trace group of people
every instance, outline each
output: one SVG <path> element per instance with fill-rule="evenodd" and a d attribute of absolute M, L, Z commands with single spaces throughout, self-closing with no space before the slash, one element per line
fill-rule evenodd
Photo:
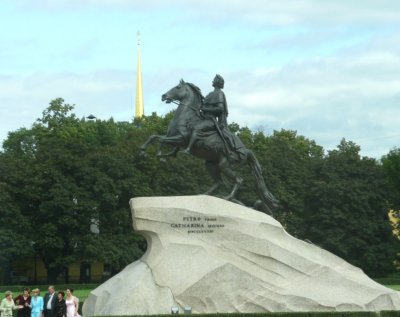
<path fill-rule="evenodd" d="M 44 297 L 40 296 L 40 291 L 37 287 L 31 291 L 27 288 L 24 289 L 23 293 L 14 298 L 11 291 L 5 291 L 5 298 L 1 301 L 0 308 L 0 317 L 13 317 L 13 310 L 17 310 L 17 317 L 80 317 L 78 313 L 79 299 L 73 295 L 73 289 L 67 288 L 65 292 L 61 291 L 56 292 L 54 286 L 48 286 L 48 291 Z"/>

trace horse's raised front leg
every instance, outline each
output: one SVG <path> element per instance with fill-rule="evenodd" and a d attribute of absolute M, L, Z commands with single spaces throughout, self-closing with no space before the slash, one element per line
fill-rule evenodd
<path fill-rule="evenodd" d="M 160 158 L 170 157 L 171 156 L 176 157 L 176 156 L 180 149 L 180 147 L 173 147 L 175 148 L 171 151 L 166 153 L 162 153 L 161 151 L 161 147 L 162 143 L 160 143 L 159 148 L 157 152 L 157 157 Z"/>
<path fill-rule="evenodd" d="M 153 142 L 158 141 L 163 137 L 165 137 L 162 135 L 151 135 L 144 144 L 139 147 L 139 151 L 140 155 L 145 156 L 146 154 L 145 152 L 148 146 L 153 143 Z"/>
<path fill-rule="evenodd" d="M 159 140 L 159 145 L 157 149 L 157 157 L 160 158 L 171 156 L 176 156 L 176 155 L 180 148 L 183 144 L 185 140 L 183 136 L 182 135 L 178 135 L 176 136 L 162 136 Z M 162 153 L 161 151 L 162 147 L 165 143 L 166 144 L 174 147 L 175 148 L 171 151 L 167 153 Z"/>

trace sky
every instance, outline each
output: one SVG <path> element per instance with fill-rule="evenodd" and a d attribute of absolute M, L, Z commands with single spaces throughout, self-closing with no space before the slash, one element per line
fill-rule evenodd
<path fill-rule="evenodd" d="M 176 105 L 161 103 L 161 95 L 179 83 L 181 78 L 200 87 L 204 95 L 212 90 L 211 82 L 216 73 L 224 76 L 229 112 L 228 120 L 269 135 L 275 130 L 287 129 L 293 130 L 329 150 L 335 149 L 343 137 L 360 145 L 362 155 L 379 158 L 400 145 L 400 0 L 250 0 L 145 0 L 1 0 L 0 6 L 0 142 L 7 138 L 8 132 L 24 127 L 29 128 L 38 119 L 51 100 L 62 96 L 67 103 L 76 105 L 74 111 L 79 118 L 92 114 L 103 121 L 112 117 L 119 121 L 131 121 L 134 115 L 137 59 L 137 30 L 141 35 L 141 58 L 145 114 L 156 113 L 163 116 Z"/>

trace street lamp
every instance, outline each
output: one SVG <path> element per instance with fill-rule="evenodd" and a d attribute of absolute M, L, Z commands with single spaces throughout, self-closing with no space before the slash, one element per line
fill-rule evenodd
<path fill-rule="evenodd" d="M 184 309 L 184 314 L 187 315 L 191 314 L 192 312 L 192 307 L 190 306 L 185 306 Z"/>
<path fill-rule="evenodd" d="M 175 306 L 172 306 L 171 309 L 171 314 L 179 314 L 179 307 Z"/>

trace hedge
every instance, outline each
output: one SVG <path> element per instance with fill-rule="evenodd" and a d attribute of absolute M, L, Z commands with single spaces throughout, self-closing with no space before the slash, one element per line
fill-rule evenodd
<path fill-rule="evenodd" d="M 374 280 L 379 283 L 385 285 L 400 285 L 400 277 L 387 277 L 385 278 L 375 278 Z"/>

